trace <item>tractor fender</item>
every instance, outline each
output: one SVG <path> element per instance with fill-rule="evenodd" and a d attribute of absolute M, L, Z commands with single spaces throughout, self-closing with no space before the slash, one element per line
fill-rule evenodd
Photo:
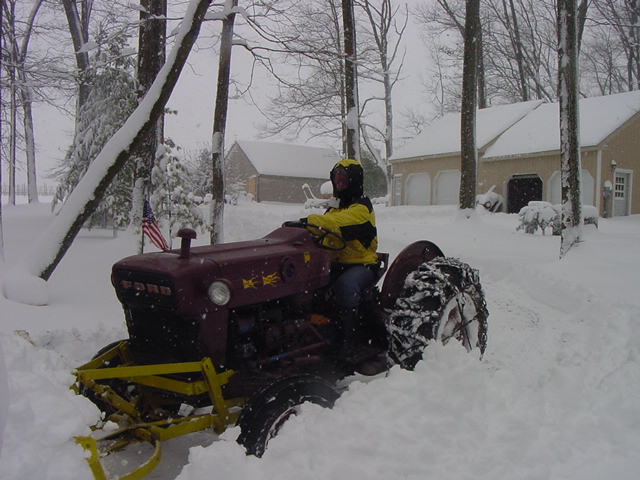
<path fill-rule="evenodd" d="M 403 287 L 405 279 L 409 273 L 413 271 L 421 264 L 438 257 L 444 257 L 443 253 L 438 246 L 431 242 L 426 240 L 422 240 L 413 243 L 404 248 L 396 257 L 387 272 L 381 290 L 381 305 L 385 308 L 391 308 Z"/>

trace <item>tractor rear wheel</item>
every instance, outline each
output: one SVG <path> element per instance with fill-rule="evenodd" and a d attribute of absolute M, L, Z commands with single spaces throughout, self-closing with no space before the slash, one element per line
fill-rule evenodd
<path fill-rule="evenodd" d="M 284 423 L 292 416 L 298 414 L 300 406 L 306 402 L 310 402 L 325 407 L 331 408 L 339 395 L 332 385 L 321 378 L 305 374 L 288 377 L 279 380 L 252 396 L 243 409 L 237 423 L 241 429 L 241 433 L 236 441 L 244 446 L 248 455 L 262 456 L 270 439 L 276 436 Z"/>
<path fill-rule="evenodd" d="M 415 365 L 422 357 L 423 351 L 430 342 L 437 341 L 447 344 L 450 340 L 457 340 L 469 351 L 477 347 L 483 354 L 486 347 L 488 314 L 484 296 L 477 271 L 458 259 L 439 257 L 422 264 L 407 276 L 403 287 L 392 309 L 390 309 L 387 326 L 390 341 L 389 356 L 404 368 L 413 369 Z"/>

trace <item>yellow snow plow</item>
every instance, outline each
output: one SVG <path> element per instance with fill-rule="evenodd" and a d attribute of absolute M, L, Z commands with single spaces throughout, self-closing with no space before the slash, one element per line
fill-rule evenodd
<path fill-rule="evenodd" d="M 209 428 L 218 434 L 237 421 L 241 406 L 246 402 L 244 398 L 224 399 L 222 389 L 234 372 L 230 370 L 218 373 L 209 358 L 204 358 L 200 361 L 130 366 L 127 361 L 129 357 L 128 340 L 107 346 L 89 362 L 81 366 L 74 372 L 77 380 L 72 389 L 92 399 L 105 413 L 105 419 L 118 425 L 118 429 L 106 434 L 101 426 L 94 427 L 94 432 L 103 434 L 99 437 L 89 436 L 75 438 L 76 442 L 88 451 L 87 461 L 96 480 L 108 480 L 108 476 L 100 459 L 133 443 L 145 442 L 151 445 L 152 453 L 149 459 L 134 470 L 117 478 L 124 480 L 141 479 L 158 465 L 161 454 L 160 445 L 162 441 Z M 194 405 L 209 405 L 206 412 L 198 412 Z M 186 402 L 193 399 L 191 406 Z"/>

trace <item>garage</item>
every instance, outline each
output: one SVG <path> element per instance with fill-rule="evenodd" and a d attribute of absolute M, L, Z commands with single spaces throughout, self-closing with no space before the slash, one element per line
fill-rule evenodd
<path fill-rule="evenodd" d="M 447 170 L 438 172 L 435 181 L 435 199 L 434 203 L 438 205 L 458 205 L 460 192 L 460 179 L 461 175 L 459 170 Z"/>
<path fill-rule="evenodd" d="M 415 173 L 409 175 L 406 181 L 406 205 L 431 205 L 431 179 L 428 173 Z"/>
<path fill-rule="evenodd" d="M 583 205 L 591 205 L 595 206 L 594 199 L 594 195 L 595 183 L 592 175 L 586 169 L 582 169 L 581 174 L 581 196 Z M 549 201 L 553 204 L 561 204 L 561 175 L 559 170 L 553 173 L 549 182 Z"/>
<path fill-rule="evenodd" d="M 538 201 L 542 200 L 543 181 L 537 174 L 525 174 L 523 175 L 515 175 L 510 178 L 507 184 L 507 201 L 508 213 L 519 213 L 522 207 L 527 206 L 530 201 Z"/>

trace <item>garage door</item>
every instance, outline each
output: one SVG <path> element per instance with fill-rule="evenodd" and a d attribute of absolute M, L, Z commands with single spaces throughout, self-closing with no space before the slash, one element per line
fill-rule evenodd
<path fill-rule="evenodd" d="M 431 202 L 431 180 L 429 174 L 425 173 L 416 173 L 408 176 L 406 186 L 407 191 L 406 198 L 406 205 L 429 205 Z"/>
<path fill-rule="evenodd" d="M 595 193 L 594 195 L 595 185 L 593 177 L 587 169 L 581 169 L 581 190 L 582 204 L 587 205 L 595 205 L 594 201 Z M 560 171 L 557 171 L 552 174 L 549 184 L 550 197 L 550 203 L 555 204 L 561 204 L 561 178 Z"/>
<path fill-rule="evenodd" d="M 456 205 L 459 203 L 460 187 L 460 171 L 456 170 L 448 170 L 446 171 L 440 171 L 436 177 L 435 186 L 435 204 L 440 205 L 445 205 L 452 204 Z"/>

